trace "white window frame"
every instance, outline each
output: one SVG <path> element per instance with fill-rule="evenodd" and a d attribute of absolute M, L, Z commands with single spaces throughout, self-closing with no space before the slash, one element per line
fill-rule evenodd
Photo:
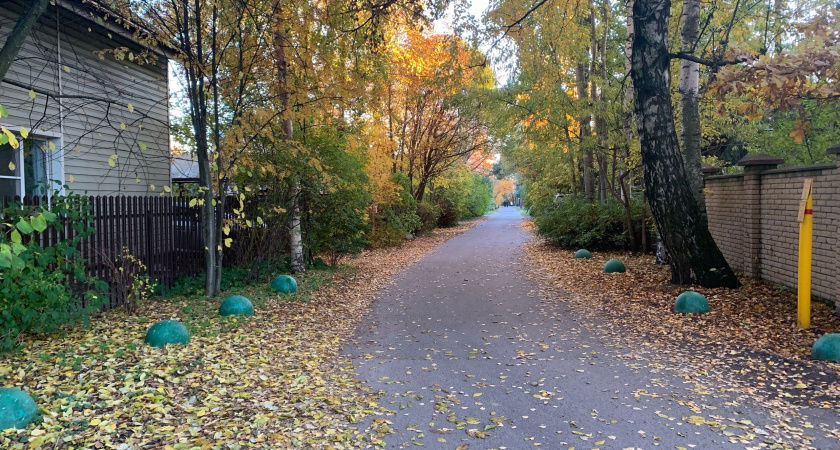
<path fill-rule="evenodd" d="M 59 181 L 61 187 L 58 192 L 64 194 L 65 174 L 63 143 L 63 138 L 61 133 L 46 131 L 33 132 L 31 131 L 26 139 L 31 140 L 38 140 L 55 143 L 56 150 L 52 151 L 48 149 L 46 150 L 50 155 L 46 169 L 47 170 L 46 179 Z M 0 178 L 7 179 L 17 180 L 19 184 L 18 187 L 21 198 L 26 196 L 26 177 L 24 161 L 23 139 L 20 139 L 18 148 L 15 149 L 17 157 L 17 166 L 20 172 L 20 176 L 8 176 L 0 175 Z M 19 127 L 4 123 L 0 123 L 10 131 L 19 130 Z M 48 198 L 52 197 L 55 190 L 50 182 L 50 188 L 45 190 Z"/>

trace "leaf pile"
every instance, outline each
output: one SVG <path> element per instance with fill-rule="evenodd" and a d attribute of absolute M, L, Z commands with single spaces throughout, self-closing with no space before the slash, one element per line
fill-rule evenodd
<path fill-rule="evenodd" d="M 132 448 L 288 448 L 294 446 L 342 449 L 367 445 L 369 434 L 377 434 L 384 421 L 373 421 L 372 430 L 361 430 L 351 425 L 364 417 L 382 413 L 374 397 L 354 377 L 351 363 L 338 353 L 369 309 L 376 293 L 391 277 L 443 241 L 468 229 L 478 220 L 410 241 L 398 249 L 367 251 L 350 261 L 350 267 L 338 270 L 306 273 L 298 276 L 300 290 L 294 298 L 273 293 L 264 285 L 226 294 L 242 294 L 252 299 L 257 311 L 253 318 L 219 317 L 217 311 L 222 299 L 185 298 L 146 303 L 138 316 L 128 316 L 120 311 L 110 311 L 94 319 L 89 329 L 71 329 L 63 337 L 51 336 L 28 340 L 23 351 L 6 357 L 0 364 L 0 385 L 20 387 L 35 397 L 42 415 L 25 430 L 0 433 L 0 447 L 16 449 L 48 447 L 57 449 Z M 184 321 L 191 333 L 190 345 L 151 348 L 142 342 L 150 325 L 165 318 Z"/>
<path fill-rule="evenodd" d="M 797 303 L 795 292 L 757 280 L 744 278 L 740 289 L 707 289 L 696 286 L 671 286 L 668 266 L 656 266 L 653 256 L 595 252 L 591 260 L 573 259 L 573 251 L 550 246 L 535 239 L 525 249 L 532 267 L 538 268 L 531 276 L 541 284 L 543 298 L 561 300 L 586 322 L 587 327 L 608 336 L 618 344 L 627 344 L 639 348 L 651 358 L 663 360 L 686 380 L 696 383 L 703 377 L 713 378 L 721 386 L 720 390 L 740 402 L 753 401 L 763 404 L 781 422 L 775 430 L 780 436 L 808 441 L 805 431 L 790 424 L 790 417 L 801 416 L 809 408 L 836 410 L 840 407 L 840 364 L 809 359 L 811 346 L 822 334 L 840 332 L 840 318 L 834 315 L 834 308 L 819 302 L 812 302 L 812 328 L 803 331 L 796 326 Z M 711 311 L 707 314 L 682 315 L 673 312 L 674 299 L 685 290 L 696 290 L 708 298 Z M 604 263 L 611 258 L 620 259 L 627 266 L 627 274 L 606 274 L 601 270 Z M 822 429 L 829 436 L 840 438 L 837 425 L 833 421 Z M 710 394 L 709 389 L 699 388 L 699 394 Z"/>

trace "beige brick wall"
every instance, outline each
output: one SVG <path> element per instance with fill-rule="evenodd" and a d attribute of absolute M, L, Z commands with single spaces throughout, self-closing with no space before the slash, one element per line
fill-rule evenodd
<path fill-rule="evenodd" d="M 731 267 L 737 271 L 744 271 L 747 256 L 746 239 L 742 204 L 743 180 L 742 175 L 708 177 L 705 182 L 705 199 L 710 231 Z"/>
<path fill-rule="evenodd" d="M 799 224 L 797 217 L 800 199 L 805 178 L 813 178 L 813 221 L 812 294 L 825 299 L 838 300 L 838 251 L 837 234 L 840 223 L 840 170 L 831 164 L 790 169 L 780 169 L 767 171 L 745 183 L 744 176 L 715 176 L 706 178 L 706 201 L 710 230 L 730 265 L 737 271 L 747 271 L 750 249 L 748 244 L 750 235 L 761 237 L 757 254 L 757 272 L 762 279 L 795 289 L 797 284 Z M 747 220 L 751 210 L 759 213 L 759 220 Z M 757 227 L 751 234 L 749 229 L 751 225 Z"/>

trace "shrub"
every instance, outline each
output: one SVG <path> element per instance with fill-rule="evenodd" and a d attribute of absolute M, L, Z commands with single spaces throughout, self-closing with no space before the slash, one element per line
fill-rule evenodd
<path fill-rule="evenodd" d="M 440 214 L 440 210 L 436 205 L 425 201 L 417 204 L 417 211 L 416 213 L 420 221 L 420 225 L 414 232 L 420 234 L 431 232 L 435 227 Z"/>
<path fill-rule="evenodd" d="M 530 212 L 534 218 L 538 234 L 554 245 L 573 248 L 608 249 L 627 248 L 630 242 L 625 223 L 624 209 L 621 203 L 612 198 L 604 202 L 595 201 L 591 202 L 581 195 L 569 195 L 562 198 L 547 198 L 529 202 Z M 631 213 L 639 240 L 642 232 L 639 226 L 641 222 L 642 206 L 640 201 L 635 200 L 631 202 Z"/>
<path fill-rule="evenodd" d="M 0 320 L 0 352 L 6 352 L 19 347 L 19 339 L 23 333 L 54 333 L 64 325 L 87 321 L 91 313 L 98 311 L 105 301 L 105 297 L 96 295 L 94 290 L 104 290 L 108 287 L 102 282 L 84 274 L 85 260 L 79 256 L 78 248 L 82 240 L 95 232 L 90 225 L 92 218 L 92 208 L 86 197 L 74 194 L 65 196 L 54 195 L 48 207 L 24 206 L 14 201 L 3 209 L 2 231 L 0 235 Z M 38 234 L 54 227 L 60 237 L 66 226 L 73 230 L 72 237 L 66 238 L 52 246 L 44 247 L 39 245 Z"/>
<path fill-rule="evenodd" d="M 457 200 L 449 197 L 442 197 L 437 199 L 437 204 L 440 209 L 440 214 L 437 221 L 437 226 L 442 227 L 448 227 L 456 225 L 461 215 L 461 211 L 457 203 Z"/>
<path fill-rule="evenodd" d="M 394 183 L 400 187 L 397 198 L 389 204 L 379 205 L 378 212 L 373 215 L 373 221 L 370 234 L 370 244 L 374 247 L 384 247 L 396 245 L 404 241 L 407 234 L 417 229 L 420 225 L 420 219 L 417 214 L 416 203 L 410 192 L 408 178 L 403 174 L 399 172 L 392 175 Z"/>
<path fill-rule="evenodd" d="M 466 201 L 466 208 L 462 212 L 461 219 L 468 219 L 482 216 L 487 213 L 493 201 L 492 196 L 492 186 L 489 177 L 485 177 L 477 174 L 472 174 L 472 181 Z"/>
<path fill-rule="evenodd" d="M 366 244 L 368 230 L 367 209 L 371 199 L 370 193 L 363 187 L 370 184 L 364 170 L 364 158 L 346 151 L 342 140 L 325 131 L 310 138 L 308 144 L 317 153 L 324 168 L 322 171 L 310 171 L 309 176 L 303 180 L 304 192 L 304 211 L 302 227 L 304 235 L 304 242 L 311 255 L 325 254 L 331 265 L 337 265 L 343 256 L 360 253 Z"/>
<path fill-rule="evenodd" d="M 436 181 L 436 187 L 430 192 L 430 196 L 441 211 L 437 221 L 437 226 L 444 227 L 456 225 L 459 220 L 477 217 L 485 214 L 492 200 L 492 189 L 488 178 L 474 173 L 466 166 L 462 165 L 452 167 Z"/>

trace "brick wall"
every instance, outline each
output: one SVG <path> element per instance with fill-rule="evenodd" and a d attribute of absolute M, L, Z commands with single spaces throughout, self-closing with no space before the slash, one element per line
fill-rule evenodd
<path fill-rule="evenodd" d="M 775 165 L 766 159 L 752 165 L 746 160 L 744 175 L 709 176 L 705 178 L 706 204 L 710 230 L 727 260 L 734 270 L 795 289 L 797 282 L 799 224 L 797 216 L 805 178 L 813 178 L 813 221 L 812 292 L 814 296 L 835 301 L 840 300 L 840 281 L 836 275 L 840 269 L 838 262 L 838 226 L 840 222 L 840 170 L 835 163 L 786 169 L 774 169 Z"/>
<path fill-rule="evenodd" d="M 747 251 L 743 212 L 741 206 L 743 186 L 743 175 L 726 175 L 706 178 L 705 191 L 705 198 L 710 230 L 727 261 L 734 270 L 741 272 L 745 271 L 745 262 Z"/>

